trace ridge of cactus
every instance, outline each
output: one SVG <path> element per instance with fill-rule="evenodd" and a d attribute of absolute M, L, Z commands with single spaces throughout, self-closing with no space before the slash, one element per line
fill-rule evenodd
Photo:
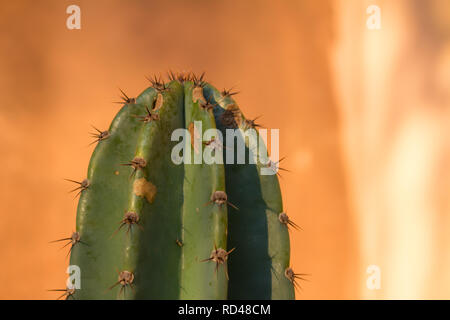
<path fill-rule="evenodd" d="M 256 139 L 259 147 L 263 149 L 266 159 L 259 159 L 256 151 L 250 145 L 250 141 L 244 137 L 246 130 L 254 128 L 244 116 L 229 92 L 222 93 L 213 87 L 208 85 L 209 97 L 215 101 L 220 107 L 216 112 L 216 117 L 222 131 L 230 125 L 223 116 L 225 112 L 232 110 L 234 125 L 239 131 L 238 139 L 242 139 L 246 147 L 246 154 L 252 157 L 256 157 L 255 164 L 225 164 L 226 184 L 234 188 L 227 188 L 230 201 L 240 208 L 240 212 L 229 214 L 229 230 L 228 234 L 230 246 L 239 248 L 229 262 L 230 273 L 229 292 L 229 299 L 294 299 L 294 289 L 291 281 L 284 276 L 285 269 L 289 267 L 290 250 L 288 230 L 285 225 L 281 224 L 278 218 L 279 213 L 283 212 L 282 197 L 277 175 L 261 175 L 261 166 L 265 166 L 259 160 L 268 161 L 268 155 L 263 142 L 256 131 Z M 231 142 L 225 141 L 225 147 Z"/>

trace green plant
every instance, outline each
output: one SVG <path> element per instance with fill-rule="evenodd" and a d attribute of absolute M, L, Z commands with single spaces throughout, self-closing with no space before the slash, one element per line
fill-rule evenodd
<path fill-rule="evenodd" d="M 293 299 L 296 276 L 289 267 L 289 244 L 288 225 L 295 226 L 283 212 L 281 195 L 277 175 L 260 175 L 261 167 L 273 167 L 275 163 L 237 164 L 175 164 L 172 158 L 174 147 L 180 142 L 171 140 L 172 133 L 178 128 L 188 128 L 191 135 L 184 146 L 191 151 L 191 159 L 207 148 L 217 148 L 217 136 L 198 145 L 194 140 L 199 135 L 193 121 L 200 121 L 204 130 L 218 128 L 226 137 L 225 128 L 238 128 L 241 135 L 258 124 L 244 117 L 232 97 L 235 93 L 225 90 L 221 93 L 203 80 L 203 76 L 171 74 L 169 84 L 155 78 L 150 80 L 152 85 L 136 98 L 130 98 L 123 92 L 124 105 L 107 131 L 98 130 L 94 135 L 97 145 L 91 158 L 87 178 L 79 183 L 80 198 L 77 212 L 76 233 L 70 238 L 71 248 L 70 264 L 79 266 L 81 271 L 81 289 L 66 294 L 77 299 L 278 299 Z M 253 153 L 246 139 L 246 153 Z M 264 152 L 267 158 L 267 152 L 261 141 L 257 138 Z M 225 147 L 231 142 L 224 140 Z"/>

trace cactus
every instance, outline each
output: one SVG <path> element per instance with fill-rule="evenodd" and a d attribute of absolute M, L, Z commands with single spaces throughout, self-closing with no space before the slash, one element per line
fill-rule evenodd
<path fill-rule="evenodd" d="M 289 267 L 289 242 L 288 225 L 295 226 L 283 212 L 280 189 L 277 175 L 261 175 L 259 169 L 276 165 L 272 162 L 251 164 L 190 163 L 176 164 L 172 158 L 173 148 L 180 142 L 170 140 L 175 129 L 187 128 L 192 135 L 184 144 L 191 152 L 191 160 L 207 148 L 219 148 L 215 138 L 199 144 L 193 141 L 197 134 L 194 122 L 200 121 L 203 131 L 216 128 L 225 134 L 226 128 L 237 128 L 240 136 L 249 129 L 258 127 L 254 120 L 246 120 L 232 97 L 235 93 L 225 90 L 221 92 L 195 75 L 171 74 L 169 83 L 165 83 L 159 78 L 149 79 L 152 85 L 134 99 L 123 93 L 123 105 L 107 131 L 96 130 L 93 135 L 96 146 L 90 161 L 87 178 L 78 184 L 79 199 L 75 234 L 63 240 L 70 240 L 70 264 L 79 266 L 81 271 L 81 288 L 74 291 L 72 287 L 65 296 L 80 299 L 294 299 L 295 274 Z M 252 153 L 247 139 L 245 152 Z M 232 142 L 224 140 L 224 148 Z"/>

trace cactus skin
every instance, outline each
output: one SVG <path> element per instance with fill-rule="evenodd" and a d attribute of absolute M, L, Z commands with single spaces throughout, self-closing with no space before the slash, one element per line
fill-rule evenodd
<path fill-rule="evenodd" d="M 219 119 L 224 110 L 235 103 L 231 96 L 224 96 L 212 86 L 195 77 L 181 77 L 165 85 L 156 81 L 135 99 L 127 101 L 110 125 L 108 138 L 99 141 L 91 158 L 87 178 L 90 186 L 81 192 L 77 213 L 76 230 L 80 235 L 82 243 L 76 243 L 71 250 L 70 264 L 79 266 L 81 271 L 81 288 L 71 295 L 77 299 L 294 299 L 294 286 L 283 274 L 289 266 L 289 237 L 287 227 L 278 221 L 278 214 L 283 211 L 277 175 L 259 175 L 260 164 L 174 164 L 171 159 L 172 148 L 180 142 L 171 140 L 172 131 L 179 128 L 189 128 L 193 121 L 201 121 L 203 132 L 210 128 L 226 129 Z M 210 202 L 210 198 L 215 191 L 225 191 L 229 201 L 240 210 Z M 218 265 L 209 259 L 214 248 L 234 251 L 230 253 L 226 262 Z M 206 100 L 216 106 L 205 109 L 203 100 L 198 98 L 199 85 Z M 149 119 L 146 108 L 159 115 Z M 185 141 L 194 158 L 195 151 L 189 141 Z M 130 165 L 139 158 L 146 160 L 139 165 Z M 247 130 L 244 116 L 239 129 Z M 131 221 L 124 219 L 138 215 L 138 221 Z"/>

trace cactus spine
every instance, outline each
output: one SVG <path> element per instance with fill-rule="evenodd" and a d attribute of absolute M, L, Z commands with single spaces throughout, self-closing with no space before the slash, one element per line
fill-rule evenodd
<path fill-rule="evenodd" d="M 279 183 L 276 175 L 261 175 L 259 168 L 267 165 L 259 162 L 255 164 L 185 163 L 177 166 L 172 160 L 172 150 L 179 141 L 170 141 L 175 129 L 185 128 L 195 135 L 194 123 L 201 123 L 203 131 L 216 128 L 223 132 L 228 128 L 238 128 L 237 139 L 243 139 L 246 130 L 255 127 L 255 123 L 245 119 L 232 98 L 232 93 L 219 91 L 196 76 L 171 75 L 171 81 L 167 84 L 155 78 L 151 86 L 134 99 L 124 95 L 124 104 L 107 131 L 100 131 L 95 135 L 97 144 L 89 165 L 87 179 L 80 191 L 76 225 L 78 240 L 71 248 L 70 264 L 80 266 L 82 287 L 69 295 L 77 299 L 294 299 L 294 279 L 287 276 L 289 265 L 289 238 L 287 225 L 279 216 L 283 211 Z M 185 147 L 190 149 L 192 159 L 204 150 L 212 140 L 197 145 L 186 138 Z M 245 141 L 247 152 L 252 153 L 249 142 Z M 225 147 L 232 142 L 224 141 Z"/>

